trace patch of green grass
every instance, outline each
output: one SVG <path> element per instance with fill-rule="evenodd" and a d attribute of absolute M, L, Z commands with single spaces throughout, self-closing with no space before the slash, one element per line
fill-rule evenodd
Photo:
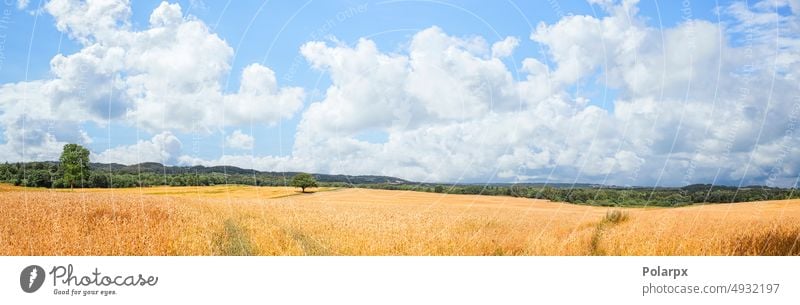
<path fill-rule="evenodd" d="M 232 256 L 248 256 L 255 255 L 256 253 L 247 233 L 235 220 L 229 218 L 224 221 L 222 230 L 214 235 L 213 242 L 213 255 Z"/>
<path fill-rule="evenodd" d="M 600 248 L 600 242 L 604 233 L 608 229 L 612 226 L 626 221 L 629 219 L 629 215 L 627 212 L 618 210 L 609 210 L 606 214 L 596 227 L 590 243 L 590 251 L 591 255 L 606 255 L 605 251 Z"/>
<path fill-rule="evenodd" d="M 306 235 L 302 231 L 295 229 L 291 228 L 286 230 L 287 234 L 297 243 L 303 251 L 305 255 L 320 256 L 326 256 L 331 255 L 330 251 L 323 245 L 316 240 Z"/>

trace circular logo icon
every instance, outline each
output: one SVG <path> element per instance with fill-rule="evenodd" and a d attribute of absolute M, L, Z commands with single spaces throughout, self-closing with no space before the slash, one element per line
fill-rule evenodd
<path fill-rule="evenodd" d="M 44 282 L 45 278 L 45 272 L 43 268 L 34 264 L 23 269 L 20 275 L 20 285 L 23 291 L 27 293 L 32 293 L 36 291 L 41 287 Z"/>

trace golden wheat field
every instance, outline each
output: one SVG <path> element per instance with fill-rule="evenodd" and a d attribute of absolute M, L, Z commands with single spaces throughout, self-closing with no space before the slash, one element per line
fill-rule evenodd
<path fill-rule="evenodd" d="M 319 189 L 313 194 L 301 194 L 293 188 L 235 186 L 65 190 L 32 189 L 1 185 L 0 190 L 0 255 L 796 255 L 800 254 L 800 200 L 695 206 L 679 208 L 649 208 L 611 209 L 520 198 L 471 195 L 451 195 L 416 192 L 357 189 Z"/>

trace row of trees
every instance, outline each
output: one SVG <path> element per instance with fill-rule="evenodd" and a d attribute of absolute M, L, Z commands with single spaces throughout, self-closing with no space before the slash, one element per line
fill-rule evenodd
<path fill-rule="evenodd" d="M 494 195 L 533 198 L 572 203 L 602 206 L 679 206 L 703 203 L 725 203 L 770 200 L 795 199 L 800 198 L 800 193 L 795 189 L 786 189 L 755 186 L 740 188 L 706 185 L 694 185 L 681 188 L 610 188 L 592 187 L 570 188 L 560 188 L 545 186 L 507 185 L 454 185 L 432 184 L 370 184 L 359 187 L 399 190 L 408 190 L 455 194 L 471 194 Z"/>
<path fill-rule="evenodd" d="M 264 175 L 252 175 L 213 173 L 191 174 L 169 174 L 165 175 L 148 172 L 138 174 L 124 173 L 111 173 L 106 171 L 90 170 L 87 175 L 83 175 L 77 178 L 72 178 L 72 186 L 64 176 L 56 163 L 51 164 L 38 162 L 30 164 L 23 170 L 19 164 L 0 164 L 0 182 L 11 183 L 18 186 L 55 188 L 117 188 L 163 186 L 208 186 L 230 184 L 261 186 L 292 186 L 301 188 L 304 192 L 306 188 L 319 186 L 348 187 L 347 183 L 318 183 L 311 174 L 298 174 L 292 177 L 279 177 Z"/>
<path fill-rule="evenodd" d="M 314 187 L 318 184 L 335 187 L 348 187 L 347 183 L 317 183 L 313 176 L 307 174 L 303 174 L 305 178 L 295 181 L 294 177 L 279 177 L 264 175 L 251 175 L 212 173 L 194 174 L 169 174 L 165 175 L 148 172 L 138 174 L 122 173 L 111 173 L 104 171 L 92 170 L 82 179 L 76 179 L 71 187 L 96 188 L 120 188 L 158 186 L 166 185 L 171 186 L 209 186 L 227 184 L 262 186 L 291 186 L 308 185 L 305 187 Z M 71 188 L 70 184 L 65 180 L 60 172 L 57 164 L 37 163 L 22 170 L 21 166 L 14 164 L 0 164 L 0 182 L 11 183 L 19 186 L 57 188 Z"/>
<path fill-rule="evenodd" d="M 543 199 L 580 204 L 607 206 L 679 206 L 700 203 L 722 203 L 800 198 L 800 193 L 793 189 L 772 188 L 759 186 L 740 188 L 706 185 L 693 185 L 680 188 L 615 188 L 593 187 L 564 188 L 530 185 L 456 185 L 400 183 L 353 183 L 345 176 L 336 178 L 347 180 L 318 182 L 313 175 L 302 173 L 294 174 L 291 178 L 279 173 L 273 174 L 258 172 L 247 174 L 243 170 L 230 174 L 224 172 L 164 173 L 149 171 L 134 173 L 126 171 L 116 171 L 112 169 L 90 168 L 89 151 L 77 144 L 69 144 L 64 146 L 59 162 L 32 162 L 24 164 L 0 164 L 0 181 L 13 183 L 20 186 L 63 188 L 86 187 L 111 188 L 140 187 L 163 185 L 178 186 L 207 186 L 225 184 L 236 184 L 262 186 L 296 186 L 305 192 L 307 188 L 320 186 L 343 187 L 358 187 L 457 194 L 497 195 Z"/>
<path fill-rule="evenodd" d="M 37 162 L 6 164 L 0 164 L 0 182 L 12 183 L 18 186 L 58 188 L 92 187 L 99 188 L 114 188 L 141 187 L 165 185 L 174 186 L 209 186 L 225 184 L 234 184 L 264 186 L 285 186 L 289 185 L 301 188 L 304 193 L 306 188 L 319 186 L 313 175 L 300 173 L 291 177 L 281 175 L 255 174 L 244 174 L 240 173 L 230 174 L 212 172 L 198 173 L 164 174 L 149 171 L 133 173 L 100 168 L 94 169 L 90 168 L 88 149 L 76 144 L 66 144 L 58 162 Z M 342 183 L 326 183 L 331 186 L 346 186 Z"/>
<path fill-rule="evenodd" d="M 68 144 L 64 146 L 59 162 L 34 162 L 24 165 L 20 163 L 11 164 L 7 163 L 0 165 L 0 181 L 7 182 L 12 182 L 16 185 L 35 187 L 53 187 L 64 188 L 83 187 L 91 185 L 95 182 L 90 180 L 91 172 L 89 165 L 89 156 L 90 152 L 85 148 L 77 144 Z"/>

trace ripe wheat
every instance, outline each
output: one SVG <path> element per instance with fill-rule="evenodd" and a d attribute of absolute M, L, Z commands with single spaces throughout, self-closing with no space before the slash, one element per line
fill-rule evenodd
<path fill-rule="evenodd" d="M 796 200 L 667 208 L 610 209 L 519 198 L 469 195 L 451 195 L 402 191 L 343 189 L 304 194 L 290 188 L 232 186 L 70 190 L 27 189 L 0 185 L 0 255 L 796 255 L 800 254 L 800 201 Z"/>

